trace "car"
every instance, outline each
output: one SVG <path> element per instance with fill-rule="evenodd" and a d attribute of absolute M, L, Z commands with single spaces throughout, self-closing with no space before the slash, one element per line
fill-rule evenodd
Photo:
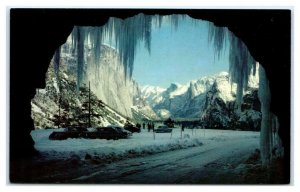
<path fill-rule="evenodd" d="M 52 140 L 65 140 L 69 138 L 69 135 L 65 132 L 53 131 L 55 132 L 53 132 L 49 135 L 49 139 Z"/>
<path fill-rule="evenodd" d="M 69 127 L 65 128 L 65 132 L 84 132 L 89 130 L 85 127 L 81 126 L 71 126 L 73 127 Z"/>
<path fill-rule="evenodd" d="M 112 127 L 116 129 L 120 132 L 127 136 L 132 136 L 132 132 L 129 131 L 120 126 L 116 125 L 111 125 L 107 127 Z"/>
<path fill-rule="evenodd" d="M 110 126 L 106 127 L 100 127 L 96 128 L 97 130 L 96 135 L 97 133 L 97 138 L 102 139 L 108 139 L 106 140 L 112 139 L 116 140 L 117 139 L 127 138 L 129 136 L 123 132 L 120 131 L 114 127 Z"/>
<path fill-rule="evenodd" d="M 55 131 L 50 134 L 49 137 L 50 140 L 64 140 L 70 138 L 75 138 L 96 139 L 108 139 L 106 140 L 114 139 L 114 140 L 118 139 L 127 138 L 132 135 L 132 133 L 119 126 L 113 125 L 109 125 L 111 126 L 92 128 L 94 129 L 89 128 L 89 129 L 81 127 L 70 127 L 65 129 L 65 131 Z"/>
<path fill-rule="evenodd" d="M 158 126 L 158 128 L 154 130 L 154 132 L 159 133 L 171 133 L 172 131 L 172 129 L 165 125 L 161 125 L 163 126 Z"/>
<path fill-rule="evenodd" d="M 135 132 L 140 133 L 141 131 L 141 129 L 128 122 L 126 122 L 124 126 L 124 129 L 129 131 L 133 133 Z"/>
<path fill-rule="evenodd" d="M 69 138 L 81 138 L 85 136 L 88 131 L 87 128 L 79 126 L 73 126 L 71 127 L 65 128 L 65 130 L 63 131 L 55 131 L 50 134 L 49 137 L 50 140 L 65 140 Z"/>

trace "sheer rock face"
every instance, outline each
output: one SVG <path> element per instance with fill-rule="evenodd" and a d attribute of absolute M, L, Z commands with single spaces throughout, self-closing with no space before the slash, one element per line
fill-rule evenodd
<path fill-rule="evenodd" d="M 86 85 L 90 82 L 91 89 L 94 94 L 101 100 L 109 106 L 117 111 L 123 115 L 128 117 L 132 117 L 132 111 L 131 107 L 136 105 L 143 104 L 140 95 L 140 90 L 137 83 L 132 79 L 128 78 L 125 74 L 125 70 L 121 60 L 118 52 L 112 47 L 105 45 L 101 45 L 99 60 L 95 60 L 95 58 L 91 52 L 93 51 L 91 45 L 87 44 L 85 46 L 85 52 L 87 53 L 85 59 L 83 80 L 82 83 Z M 71 47 L 71 42 L 70 38 L 63 47 L 62 59 L 67 63 L 68 69 L 69 74 L 76 74 L 77 58 L 73 51 Z"/>
<path fill-rule="evenodd" d="M 100 61 L 95 61 L 100 63 L 98 68 L 94 65 L 87 65 L 90 66 L 94 66 L 87 69 L 88 74 L 85 80 L 86 82 L 91 81 L 91 88 L 98 98 L 102 100 L 106 103 L 111 107 L 118 111 L 126 116 L 132 117 L 131 108 L 134 104 L 134 99 L 139 92 L 138 84 L 134 81 L 125 77 L 124 67 L 121 63 L 118 53 L 113 48 L 103 45 L 101 48 L 101 54 Z M 87 62 L 95 62 L 92 58 L 88 58 Z"/>
<path fill-rule="evenodd" d="M 157 117 L 150 106 L 149 106 L 141 96 L 141 91 L 137 82 L 127 77 L 126 78 L 124 66 L 121 62 L 118 52 L 113 48 L 106 45 L 101 45 L 101 54 L 99 62 L 99 67 L 96 67 L 96 65 L 87 65 L 92 67 L 87 68 L 87 74 L 84 80 L 86 83 L 91 82 L 91 89 L 96 95 L 99 99 L 103 100 L 106 104 L 120 113 L 125 116 L 138 120 L 140 120 L 144 118 L 149 119 L 157 119 Z M 88 57 L 86 62 L 95 62 L 92 57 Z"/>
<path fill-rule="evenodd" d="M 92 117 L 92 125 L 97 126 L 111 124 L 115 124 L 122 125 L 125 121 L 125 117 L 131 117 L 135 120 L 152 119 L 158 118 L 150 106 L 140 97 L 141 94 L 138 85 L 135 81 L 125 77 L 124 68 L 115 49 L 105 45 L 101 45 L 101 55 L 98 67 L 94 62 L 93 57 L 89 53 L 92 49 L 87 44 L 85 47 L 86 54 L 83 78 L 79 94 L 77 94 L 76 87 L 77 58 L 73 51 L 69 41 L 61 47 L 60 68 L 59 77 L 54 71 L 53 65 L 55 62 L 55 57 L 52 61 L 47 73 L 46 84 L 46 88 L 39 90 L 32 102 L 32 115 L 34 122 L 36 128 L 48 128 L 60 126 L 64 127 L 70 125 L 84 124 L 85 120 L 78 116 L 83 115 L 83 104 L 88 101 L 87 94 L 89 81 L 92 94 L 91 100 L 96 105 L 92 105 L 96 114 Z M 61 97 L 60 115 L 63 119 L 58 123 L 59 114 L 59 97 Z M 85 90 L 86 93 L 80 93 Z"/>
<path fill-rule="evenodd" d="M 61 67 L 61 71 L 58 76 L 59 80 L 55 74 L 52 66 L 51 65 L 47 72 L 46 85 L 46 89 L 39 89 L 31 102 L 31 107 L 32 111 L 31 115 L 35 126 L 35 128 L 50 128 L 76 126 L 88 126 L 89 102 L 90 100 L 91 127 L 105 126 L 110 124 L 119 125 L 124 125 L 126 118 L 114 110 L 109 107 L 91 91 L 89 100 L 89 91 L 87 86 L 81 86 L 78 93 L 75 81 L 75 77 L 71 75 L 67 75 L 64 67 Z"/>

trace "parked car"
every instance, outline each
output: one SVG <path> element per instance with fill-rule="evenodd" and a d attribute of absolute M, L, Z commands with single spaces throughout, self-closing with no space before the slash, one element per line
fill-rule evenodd
<path fill-rule="evenodd" d="M 127 138 L 132 135 L 132 133 L 119 126 L 113 125 L 105 127 L 98 127 L 93 129 L 89 128 L 89 129 L 81 127 L 70 127 L 65 129 L 65 131 L 55 131 L 49 135 L 49 139 L 52 140 L 64 140 L 70 138 L 76 138 L 97 139 L 108 139 L 106 140 L 113 139 L 117 140 L 115 139 Z"/>
<path fill-rule="evenodd" d="M 120 126 L 116 125 L 111 125 L 107 127 L 112 127 L 116 129 L 120 132 L 127 136 L 132 136 L 132 132 L 129 131 Z"/>
<path fill-rule="evenodd" d="M 165 122 L 164 120 L 164 125 L 165 125 L 169 128 L 174 128 L 174 121 L 170 118 L 168 118 Z"/>
<path fill-rule="evenodd" d="M 172 129 L 165 125 L 161 125 L 163 126 L 158 126 L 158 128 L 154 130 L 154 132 L 159 133 L 168 133 L 172 132 Z"/>
<path fill-rule="evenodd" d="M 98 127 L 97 129 L 97 133 L 96 131 L 97 135 L 98 133 L 97 138 L 102 139 L 116 139 L 127 138 L 128 136 L 128 135 L 121 131 L 120 131 L 114 127 L 110 126 L 111 127 Z"/>
<path fill-rule="evenodd" d="M 86 127 L 78 126 L 71 126 L 73 127 L 69 127 L 65 128 L 65 132 L 83 132 L 88 131 Z"/>
<path fill-rule="evenodd" d="M 141 132 L 141 129 L 135 126 L 127 121 L 124 126 L 124 129 L 129 131 L 133 133 L 134 132 L 139 132 L 137 133 Z"/>
<path fill-rule="evenodd" d="M 67 132 L 61 132 L 56 131 L 52 132 L 49 136 L 49 139 L 52 140 L 65 140 L 69 138 L 69 135 L 65 133 Z"/>
<path fill-rule="evenodd" d="M 65 128 L 65 130 L 63 131 L 55 131 L 50 134 L 49 137 L 50 140 L 64 140 L 70 138 L 80 138 L 84 137 L 84 136 L 88 130 L 87 129 L 87 128 L 80 126 L 73 126 L 71 127 Z"/>

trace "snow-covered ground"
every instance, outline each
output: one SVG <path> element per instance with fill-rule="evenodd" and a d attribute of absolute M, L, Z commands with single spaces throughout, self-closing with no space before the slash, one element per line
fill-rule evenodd
<path fill-rule="evenodd" d="M 48 137 L 54 131 L 50 129 L 44 130 L 34 130 L 31 134 L 35 142 L 35 147 L 47 158 L 55 158 L 64 159 L 72 157 L 74 155 L 78 156 L 82 159 L 88 154 L 92 156 L 96 156 L 102 159 L 114 159 L 116 160 L 139 156 L 144 156 L 157 153 L 199 146 L 205 146 L 212 145 L 218 142 L 231 141 L 236 139 L 239 140 L 243 138 L 257 138 L 257 142 L 259 139 L 259 132 L 225 130 L 197 129 L 187 129 L 181 134 L 180 128 L 175 128 L 172 133 L 157 133 L 149 132 L 145 129 L 140 133 L 135 133 L 128 139 L 113 140 L 95 139 L 69 139 L 61 141 L 57 140 L 49 140 Z"/>

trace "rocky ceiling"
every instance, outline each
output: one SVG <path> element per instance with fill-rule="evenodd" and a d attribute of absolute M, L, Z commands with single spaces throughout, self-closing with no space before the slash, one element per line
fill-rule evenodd
<path fill-rule="evenodd" d="M 58 9 L 11 9 L 10 12 L 10 156 L 11 160 L 34 154 L 33 140 L 30 135 L 30 131 L 34 128 L 31 116 L 31 106 L 30 102 L 34 95 L 36 88 L 43 88 L 45 85 L 45 75 L 51 59 L 56 48 L 65 42 L 74 25 L 87 26 L 98 26 L 102 25 L 112 16 L 122 18 L 130 17 L 140 13 L 149 14 L 187 14 L 194 18 L 206 20 L 214 22 L 218 26 L 226 26 L 237 36 L 243 40 L 248 47 L 253 57 L 263 65 L 266 70 L 270 83 L 272 97 L 271 104 L 271 111 L 279 117 L 280 127 L 280 135 L 284 143 L 286 157 L 285 161 L 287 178 L 289 178 L 290 158 L 290 104 L 291 90 L 290 86 L 291 68 L 291 10 L 238 10 L 178 9 L 174 10 L 164 9 Z"/>

